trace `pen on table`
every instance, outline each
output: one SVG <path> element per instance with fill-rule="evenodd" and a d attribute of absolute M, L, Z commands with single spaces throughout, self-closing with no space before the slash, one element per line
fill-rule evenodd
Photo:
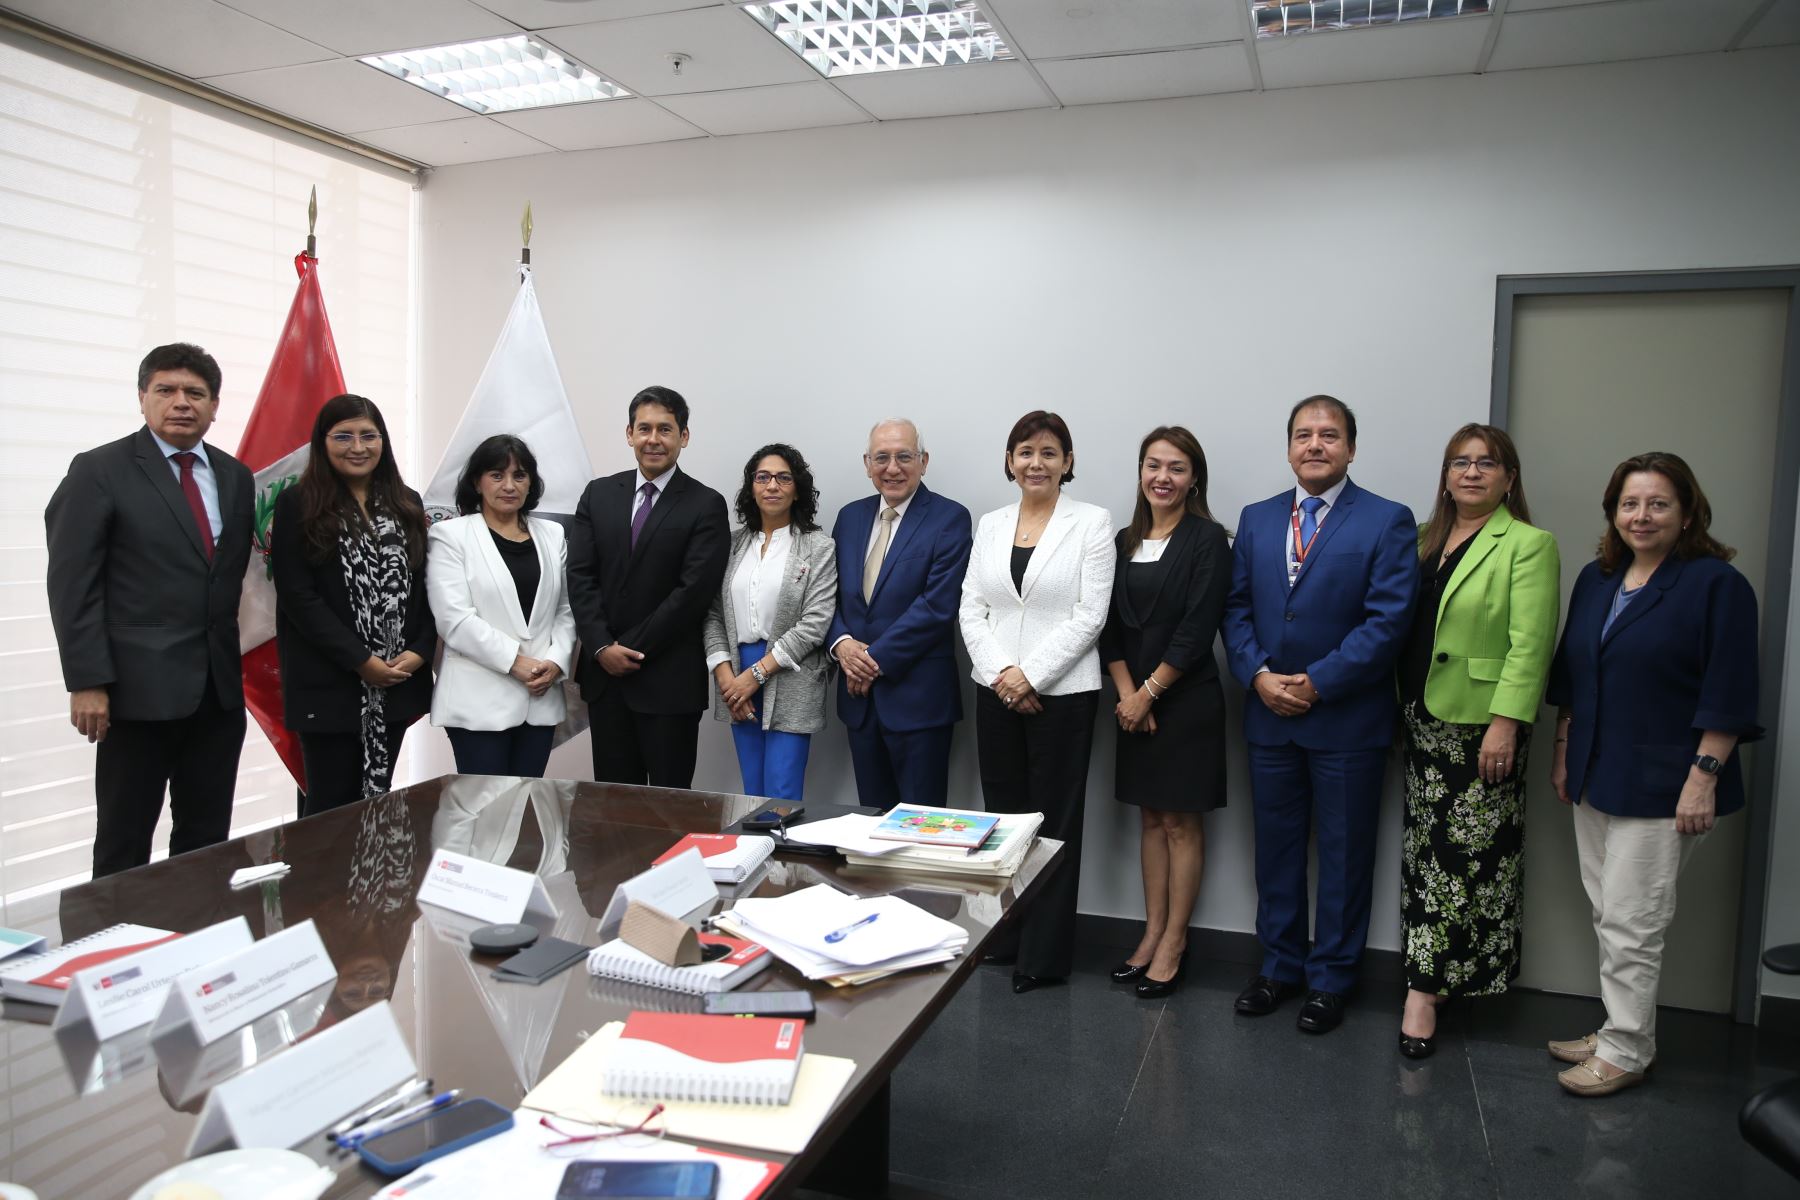
<path fill-rule="evenodd" d="M 451 1089 L 420 1103 L 393 1114 L 355 1128 L 337 1139 L 340 1145 L 352 1148 L 366 1141 L 399 1127 L 417 1117 L 447 1106 L 456 1101 L 462 1094 L 461 1089 Z"/>
<path fill-rule="evenodd" d="M 430 1079 L 415 1078 L 402 1087 L 399 1091 L 343 1120 L 329 1130 L 329 1135 L 333 1141 L 358 1126 L 377 1119 L 390 1110 L 404 1104 L 422 1091 L 428 1091 L 433 1083 Z"/>
<path fill-rule="evenodd" d="M 852 932 L 861 927 L 873 923 L 879 916 L 880 912 L 873 912 L 843 927 L 825 935 L 824 942 L 834 944 L 843 940 Z"/>

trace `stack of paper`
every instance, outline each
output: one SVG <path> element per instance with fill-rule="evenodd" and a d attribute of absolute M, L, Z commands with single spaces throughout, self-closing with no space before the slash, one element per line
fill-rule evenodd
<path fill-rule="evenodd" d="M 947 846 L 913 845 L 897 842 L 871 840 L 869 836 L 881 818 L 852 816 L 819 823 L 835 826 L 822 835 L 834 839 L 813 843 L 835 845 L 843 851 L 846 861 L 855 865 L 999 877 L 1012 876 L 1022 864 L 1044 819 L 1041 813 L 1004 814 L 979 848 L 971 851 Z M 790 839 L 800 840 L 811 826 L 801 826 L 788 832 Z M 861 822 L 854 825 L 838 823 Z"/>
<path fill-rule="evenodd" d="M 961 953 L 969 937 L 964 929 L 896 896 L 860 898 L 821 884 L 776 898 L 746 898 L 714 921 L 721 929 L 757 941 L 811 980 L 822 980 L 839 987 L 870 982 L 909 968 L 948 961 Z"/>

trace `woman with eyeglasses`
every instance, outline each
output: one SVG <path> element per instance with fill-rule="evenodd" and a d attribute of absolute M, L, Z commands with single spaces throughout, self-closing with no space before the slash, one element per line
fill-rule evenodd
<path fill-rule="evenodd" d="M 430 531 L 426 576 L 433 615 L 445 646 L 432 707 L 433 723 L 446 729 L 460 774 L 542 778 L 566 707 L 561 682 L 570 668 L 577 633 L 566 585 L 566 543 L 563 528 L 554 520 L 530 518 L 545 489 L 531 448 L 515 435 L 497 434 L 482 441 L 469 456 L 454 493 L 461 516 L 435 524 Z"/>
<path fill-rule="evenodd" d="M 735 507 L 740 527 L 733 537 L 726 577 L 705 621 L 706 660 L 718 686 L 714 717 L 730 724 L 746 794 L 788 800 L 801 800 L 811 735 L 824 727 L 828 659 L 823 646 L 837 600 L 837 571 L 834 541 L 817 526 L 818 492 L 808 463 L 795 447 L 774 442 L 759 449 L 746 461 Z"/>
<path fill-rule="evenodd" d="M 401 480 L 379 408 L 365 397 L 345 394 L 329 399 L 318 412 L 310 439 L 310 456 L 297 483 L 282 491 L 274 507 L 269 559 L 277 598 L 277 634 L 285 725 L 299 734 L 306 777 L 300 814 L 304 817 L 388 791 L 405 728 L 430 709 L 433 682 L 427 666 L 437 641 L 424 582 L 428 522 L 420 498 Z"/>
<path fill-rule="evenodd" d="M 1546 682 L 1558 617 L 1560 560 L 1554 536 L 1530 524 L 1516 448 L 1503 429 L 1470 423 L 1457 430 L 1446 447 L 1432 516 L 1420 531 L 1421 587 L 1413 624 L 1398 665 L 1405 757 L 1405 801 L 1402 847 L 1403 956 L 1407 985 L 1398 1049 L 1409 1058 L 1425 1058 L 1434 1053 L 1438 1008 L 1452 997 L 1502 994 L 1518 974 L 1522 904 L 1526 753 Z"/>

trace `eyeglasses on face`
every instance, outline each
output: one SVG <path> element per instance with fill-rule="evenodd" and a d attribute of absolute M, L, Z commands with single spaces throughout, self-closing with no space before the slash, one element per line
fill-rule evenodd
<path fill-rule="evenodd" d="M 773 482 L 785 487 L 793 486 L 795 479 L 794 475 L 787 471 L 772 473 L 765 471 L 758 471 L 753 476 L 753 483 L 759 487 L 766 487 Z"/>
<path fill-rule="evenodd" d="M 1496 460 L 1486 457 L 1472 459 L 1468 457 L 1458 457 L 1449 461 L 1448 466 L 1451 472 L 1457 474 L 1464 474 L 1473 469 L 1476 473 L 1484 475 L 1496 471 L 1500 465 Z"/>
<path fill-rule="evenodd" d="M 864 456 L 867 460 L 877 467 L 884 468 L 892 464 L 903 467 L 909 467 L 918 461 L 919 456 L 913 452 L 906 451 L 896 453 L 882 452 Z"/>
<path fill-rule="evenodd" d="M 328 435 L 328 441 L 333 445 L 339 448 L 348 448 L 358 444 L 369 445 L 377 445 L 383 441 L 382 435 L 376 431 L 364 431 L 359 433 L 355 432 L 339 432 Z"/>

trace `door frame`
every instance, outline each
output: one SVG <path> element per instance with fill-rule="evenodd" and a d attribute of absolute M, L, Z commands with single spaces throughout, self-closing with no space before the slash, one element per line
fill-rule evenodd
<path fill-rule="evenodd" d="M 1759 748 L 1748 785 L 1737 944 L 1734 960 L 1731 1013 L 1737 1023 L 1756 1023 L 1760 994 L 1760 976 L 1772 849 L 1773 805 L 1781 755 L 1781 699 L 1786 665 L 1797 505 L 1800 501 L 1800 264 L 1785 267 L 1648 272 L 1497 276 L 1490 423 L 1508 428 L 1515 306 L 1521 298 L 1583 294 L 1628 294 L 1744 290 L 1786 290 L 1788 298 L 1776 436 L 1775 476 L 1772 488 L 1760 637 L 1759 711 L 1770 734 Z M 1800 819 L 1800 806 L 1789 818 Z"/>

